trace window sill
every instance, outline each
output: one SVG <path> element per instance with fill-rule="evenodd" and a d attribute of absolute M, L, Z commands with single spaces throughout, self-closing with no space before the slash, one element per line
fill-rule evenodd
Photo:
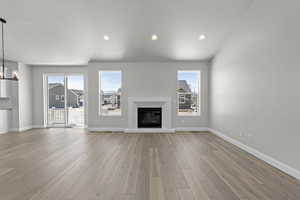
<path fill-rule="evenodd" d="M 177 112 L 177 117 L 201 117 L 201 114 L 178 114 Z"/>
<path fill-rule="evenodd" d="M 102 114 L 97 115 L 100 117 L 122 117 L 122 113 L 121 115 L 116 115 Z"/>

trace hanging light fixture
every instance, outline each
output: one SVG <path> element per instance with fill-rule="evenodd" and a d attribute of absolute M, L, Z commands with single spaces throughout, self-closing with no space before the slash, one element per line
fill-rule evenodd
<path fill-rule="evenodd" d="M 4 47 L 4 24 L 8 23 L 7 22 L 4 18 L 0 18 L 2 31 L 2 38 L 1 36 L 2 40 L 2 71 L 0 75 L 0 80 L 16 80 L 17 82 L 18 78 L 17 73 L 13 73 L 11 78 L 5 77 L 5 65 L 4 50 L 5 50 Z"/>

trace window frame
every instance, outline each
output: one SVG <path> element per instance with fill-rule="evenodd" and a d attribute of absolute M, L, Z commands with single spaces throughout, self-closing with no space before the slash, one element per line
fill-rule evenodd
<path fill-rule="evenodd" d="M 192 70 L 181 69 L 177 70 L 177 84 L 176 93 L 177 99 L 176 112 L 178 117 L 200 117 L 202 108 L 201 110 L 202 103 L 201 105 L 202 93 L 202 74 L 201 70 Z M 179 87 L 179 73 L 181 72 L 193 72 L 198 73 L 198 80 L 199 84 L 198 87 L 199 92 L 198 90 L 197 106 L 198 104 L 197 108 L 198 112 L 197 112 L 190 114 L 183 112 L 179 112 L 179 105 L 185 103 L 180 103 L 179 99 L 179 95 L 181 95 L 182 94 L 178 91 Z M 193 90 L 191 94 L 192 96 L 193 92 Z M 186 103 L 186 98 L 185 101 Z"/>
<path fill-rule="evenodd" d="M 123 97 L 122 93 L 123 87 L 123 71 L 120 69 L 102 69 L 98 71 L 98 116 L 103 117 L 122 117 L 123 114 L 122 109 L 123 111 L 122 101 Z M 120 90 L 121 88 L 120 101 L 120 114 L 103 114 L 105 113 L 101 112 L 102 110 L 102 103 L 103 101 L 101 93 L 101 72 L 120 72 L 121 74 L 121 79 L 120 81 L 121 85 Z"/>

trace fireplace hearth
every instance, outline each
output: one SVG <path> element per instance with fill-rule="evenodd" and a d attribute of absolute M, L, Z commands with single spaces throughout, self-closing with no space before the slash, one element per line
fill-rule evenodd
<path fill-rule="evenodd" d="M 138 116 L 137 118 L 138 120 L 138 128 L 162 128 L 162 108 L 160 107 L 141 107 L 137 109 L 138 113 L 137 112 Z"/>

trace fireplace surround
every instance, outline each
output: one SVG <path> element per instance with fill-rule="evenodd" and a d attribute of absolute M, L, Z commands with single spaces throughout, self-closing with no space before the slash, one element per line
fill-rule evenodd
<path fill-rule="evenodd" d="M 128 97 L 128 128 L 124 130 L 126 131 L 124 132 L 151 132 L 149 133 L 158 132 L 175 132 L 175 129 L 172 128 L 172 111 L 171 113 L 172 107 L 172 102 L 170 97 Z M 138 108 L 161 108 L 161 128 L 139 128 L 138 125 Z"/>

